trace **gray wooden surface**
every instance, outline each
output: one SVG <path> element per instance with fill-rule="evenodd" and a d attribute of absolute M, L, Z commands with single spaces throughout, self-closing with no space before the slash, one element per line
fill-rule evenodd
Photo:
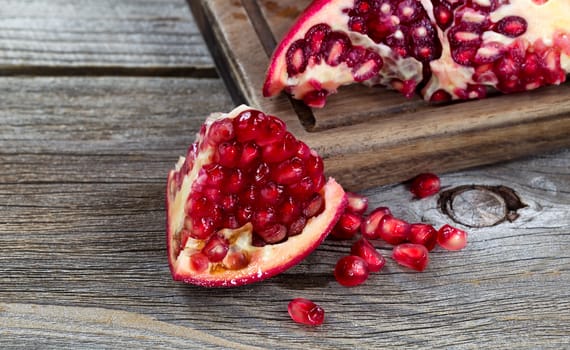
<path fill-rule="evenodd" d="M 445 189 L 474 184 L 511 187 L 526 205 L 515 221 L 484 228 L 468 228 L 470 241 L 466 250 L 455 252 L 433 251 L 431 264 L 424 273 L 409 272 L 389 259 L 386 268 L 358 288 L 343 288 L 335 282 L 331 272 L 337 259 L 348 252 L 350 242 L 327 241 L 301 264 L 270 280 L 241 288 L 210 290 L 171 282 L 166 260 L 164 224 L 164 192 L 166 173 L 188 146 L 204 117 L 212 111 L 226 111 L 233 107 L 221 81 L 214 77 L 212 63 L 183 0 L 143 1 L 0 0 L 0 73 L 6 76 L 0 78 L 0 343 L 1 349 L 124 348 L 281 348 L 294 349 L 331 348 L 562 349 L 570 346 L 570 149 L 487 167 L 440 175 Z M 401 218 L 441 225 L 452 220 L 438 208 L 436 197 L 413 201 L 402 183 L 365 190 L 373 206 L 387 205 Z M 314 329 L 293 324 L 286 313 L 287 302 L 294 297 L 307 297 L 321 304 L 327 312 L 325 325 Z M 470 202 L 464 216 L 486 216 L 488 202 Z M 389 246 L 379 248 L 388 257 Z"/>

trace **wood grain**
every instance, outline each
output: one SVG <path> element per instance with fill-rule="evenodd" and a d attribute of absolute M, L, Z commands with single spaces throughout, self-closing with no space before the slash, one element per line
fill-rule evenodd
<path fill-rule="evenodd" d="M 484 100 L 457 103 L 446 106 L 430 106 L 418 98 L 407 99 L 392 91 L 380 88 L 371 89 L 356 85 L 341 89 L 337 95 L 331 97 L 325 108 L 311 110 L 291 101 L 283 94 L 273 98 L 265 98 L 261 94 L 272 46 L 285 32 L 308 1 L 237 1 L 203 0 L 194 4 L 201 4 L 202 14 L 215 35 L 210 41 L 228 72 L 225 77 L 233 96 L 241 96 L 246 102 L 267 112 L 280 116 L 296 134 L 318 150 L 328 162 L 328 171 L 349 188 L 359 190 L 367 186 L 397 182 L 424 171 L 443 172 L 506 160 L 570 146 L 570 106 L 568 102 L 569 84 L 508 96 L 492 96 Z M 367 181 L 363 181 L 356 173 L 361 174 Z"/>
<path fill-rule="evenodd" d="M 285 273 L 264 282 L 235 289 L 209 290 L 172 282 L 167 268 L 164 234 L 164 190 L 166 173 L 190 142 L 207 112 L 232 108 L 219 80 L 156 78 L 5 78 L 0 83 L 4 108 L 0 113 L 0 294 L 0 345 L 3 349 L 36 347 L 127 348 L 250 348 L 327 349 L 372 348 L 485 348 L 508 349 L 516 342 L 520 348 L 561 349 L 570 342 L 570 294 L 568 290 L 570 258 L 570 150 L 471 171 L 445 174 L 442 178 L 444 188 L 468 184 L 506 184 L 513 188 L 527 205 L 514 222 L 470 230 L 469 248 L 459 252 L 434 251 L 427 272 L 414 274 L 389 260 L 385 269 L 358 288 L 341 288 L 331 274 L 337 259 L 349 251 L 350 242 L 327 241 L 302 263 Z M 437 207 L 437 197 L 414 201 L 403 184 L 367 189 L 372 206 L 387 205 L 399 216 L 412 222 L 423 221 L 438 226 L 451 221 Z M 287 301 L 301 295 L 321 304 L 328 313 L 323 327 L 312 329 L 293 324 L 286 312 Z M 390 247 L 375 242 L 382 253 L 389 257 Z"/>
<path fill-rule="evenodd" d="M 190 75 L 202 69 L 213 71 L 213 63 L 184 0 L 124 0 L 119 2 L 110 0 L 91 1 L 87 0 L 1 0 L 0 5 L 0 74 L 60 74 L 103 74 L 107 72 L 126 75 L 149 75 L 153 74 Z"/>

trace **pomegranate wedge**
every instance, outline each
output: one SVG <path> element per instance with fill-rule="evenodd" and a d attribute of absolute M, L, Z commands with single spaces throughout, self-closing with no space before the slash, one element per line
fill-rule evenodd
<path fill-rule="evenodd" d="M 277 47 L 270 62 L 263 90 L 264 96 L 274 96 L 283 90 L 312 107 L 323 107 L 328 95 L 335 93 L 340 86 L 355 83 L 386 86 L 397 90 L 409 97 L 419 92 L 427 101 L 440 102 L 451 100 L 484 98 L 490 88 L 506 93 L 531 90 L 542 86 L 563 83 L 570 68 L 570 1 L 566 0 L 321 0 L 315 0 L 301 15 Z"/>
<path fill-rule="evenodd" d="M 279 273 L 298 263 L 321 243 L 337 222 L 347 203 L 344 191 L 333 179 L 324 180 L 322 160 L 315 151 L 289 133 L 281 120 L 246 106 L 241 106 L 227 114 L 214 114 L 207 119 L 194 143 L 190 146 L 186 157 L 181 157 L 173 170 L 169 171 L 166 197 L 168 258 L 173 279 L 208 287 L 232 287 L 259 281 Z"/>

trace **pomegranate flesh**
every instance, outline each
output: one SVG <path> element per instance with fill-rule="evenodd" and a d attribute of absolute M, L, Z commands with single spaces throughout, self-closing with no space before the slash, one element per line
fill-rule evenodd
<path fill-rule="evenodd" d="M 351 287 L 359 285 L 365 282 L 369 275 L 369 270 L 368 263 L 362 258 L 358 256 L 353 255 L 349 255 L 341 258 L 337 263 L 334 270 L 334 275 L 338 283 L 346 287 Z"/>
<path fill-rule="evenodd" d="M 423 173 L 416 176 L 412 181 L 410 187 L 410 192 L 418 198 L 423 198 L 431 196 L 436 194 L 440 191 L 441 183 L 440 178 L 436 175 L 432 173 Z"/>
<path fill-rule="evenodd" d="M 429 262 L 429 254 L 427 249 L 424 245 L 409 243 L 405 243 L 398 245 L 393 248 L 392 257 L 397 263 L 401 265 L 417 271 L 423 271 L 427 266 Z"/>
<path fill-rule="evenodd" d="M 264 96 L 274 96 L 283 90 L 312 107 L 323 107 L 328 95 L 335 93 L 340 86 L 350 84 L 383 85 L 411 96 L 418 92 L 428 101 L 443 102 L 451 100 L 484 98 L 490 89 L 507 93 L 532 90 L 542 86 L 563 83 L 570 68 L 570 2 L 566 0 L 321 0 L 315 0 L 306 8 L 274 51 L 268 70 L 263 90 Z"/>
<path fill-rule="evenodd" d="M 299 262 L 316 248 L 326 237 L 344 211 L 346 200 L 343 188 L 332 179 L 324 180 L 322 161 L 319 155 L 289 133 L 281 120 L 246 106 L 240 106 L 229 113 L 211 115 L 202 127 L 195 142 L 189 148 L 186 157 L 181 157 L 173 170 L 169 171 L 166 197 L 168 258 L 173 279 L 208 287 L 232 287 L 259 281 L 279 273 Z"/>
<path fill-rule="evenodd" d="M 295 322 L 306 325 L 311 326 L 317 326 L 321 325 L 324 321 L 325 313 L 324 309 L 315 303 L 310 300 L 303 298 L 296 298 L 289 302 L 288 307 L 288 312 L 290 316 Z"/>
<path fill-rule="evenodd" d="M 460 250 L 464 248 L 467 244 L 467 232 L 447 224 L 439 229 L 437 233 L 437 243 L 442 247 L 447 250 Z"/>

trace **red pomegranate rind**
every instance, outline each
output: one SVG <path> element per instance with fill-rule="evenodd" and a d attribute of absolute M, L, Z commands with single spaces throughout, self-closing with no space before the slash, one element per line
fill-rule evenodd
<path fill-rule="evenodd" d="M 322 162 L 313 150 L 306 154 L 305 147 L 284 129 L 280 137 L 275 131 L 266 132 L 263 128 L 282 130 L 278 122 L 268 125 L 271 118 L 246 106 L 240 106 L 230 113 L 212 115 L 201 130 L 196 143 L 191 146 L 186 158 L 181 158 L 174 169 L 169 172 L 166 199 L 168 257 L 173 279 L 207 287 L 232 287 L 259 281 L 284 271 L 301 261 L 324 240 L 344 211 L 347 202 L 343 188 L 332 179 L 322 185 Z M 294 183 L 293 179 L 300 180 L 297 163 L 297 150 L 304 150 L 301 156 L 306 164 L 300 172 L 319 186 L 295 192 L 294 198 L 289 198 L 293 192 L 288 190 Z M 226 160 L 220 161 L 224 157 L 242 160 L 235 164 Z M 252 151 L 255 147 L 248 146 L 252 141 L 257 143 L 260 151 Z M 227 122 L 228 118 L 234 123 L 233 130 Z M 232 146 L 241 157 L 233 156 Z M 232 169 L 219 164 L 236 165 Z M 241 129 L 241 123 L 252 123 Z M 282 152 L 288 153 L 288 158 L 283 158 Z M 256 165 L 267 162 L 265 168 Z M 248 114 L 247 118 L 237 119 Z"/>
<path fill-rule="evenodd" d="M 495 89 L 505 93 L 533 90 L 541 86 L 563 83 L 570 69 L 570 2 L 563 0 L 538 1 L 534 0 L 475 0 L 471 1 L 431 0 L 317 0 L 307 8 L 280 43 L 271 60 L 263 90 L 264 96 L 273 96 L 283 90 L 312 107 L 323 107 L 327 96 L 335 92 L 339 86 L 360 82 L 370 85 L 385 85 L 411 97 L 421 85 L 421 93 L 426 100 L 439 103 L 450 100 L 485 98 L 489 89 Z M 369 56 L 377 63 L 363 70 L 366 74 L 357 74 L 353 64 Z"/>

